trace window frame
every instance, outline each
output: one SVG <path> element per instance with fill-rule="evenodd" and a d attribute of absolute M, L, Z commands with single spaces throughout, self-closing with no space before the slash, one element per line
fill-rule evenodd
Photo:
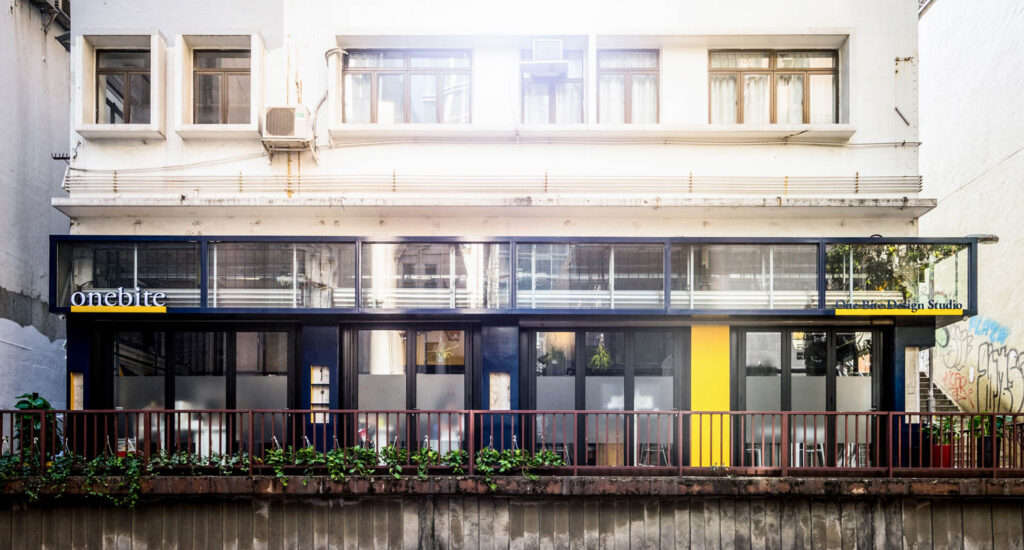
<path fill-rule="evenodd" d="M 803 114 L 801 124 L 810 124 L 810 76 L 815 75 L 831 75 L 835 83 L 835 91 L 833 99 L 833 108 L 835 116 L 831 124 L 839 124 L 839 51 L 832 49 L 708 49 L 708 124 L 727 124 L 713 122 L 712 92 L 711 75 L 734 75 L 737 80 L 736 105 L 736 124 L 744 124 L 744 105 L 743 86 L 744 78 L 749 75 L 768 75 L 770 80 L 769 85 L 769 124 L 777 124 L 777 81 L 779 75 L 803 75 Z M 717 53 L 764 53 L 768 55 L 768 68 L 712 68 L 712 56 Z M 778 56 L 783 53 L 831 53 L 833 61 L 833 68 L 778 68 Z"/>
<path fill-rule="evenodd" d="M 94 85 L 96 96 L 94 123 L 100 125 L 108 126 L 120 124 L 143 125 L 152 124 L 154 115 L 153 110 L 153 74 L 152 51 L 147 49 L 129 48 L 125 49 L 117 48 L 96 48 L 95 55 Z M 113 75 L 124 77 L 124 108 L 122 112 L 122 123 L 100 121 L 101 101 L 105 101 L 105 94 L 100 94 L 100 77 Z M 150 111 L 150 120 L 143 122 L 136 122 L 131 119 L 131 75 L 145 75 L 149 77 L 150 93 L 149 107 Z M 148 59 L 149 69 L 108 69 L 100 68 L 99 57 L 107 53 L 128 53 L 145 54 Z"/>
<path fill-rule="evenodd" d="M 626 49 L 615 48 L 611 49 L 601 49 L 597 50 L 595 83 L 597 84 L 597 123 L 603 123 L 600 119 L 601 105 L 600 82 L 601 77 L 607 75 L 624 75 L 624 124 L 632 124 L 631 80 L 633 75 L 653 75 L 656 79 L 656 117 L 655 124 L 660 123 L 660 87 L 661 53 L 660 49 L 642 48 L 630 48 Z M 600 67 L 600 54 L 610 52 L 626 53 L 631 52 L 654 52 L 656 56 L 656 66 L 652 68 L 642 68 L 612 69 Z"/>
<path fill-rule="evenodd" d="M 732 393 L 732 409 L 741 412 L 761 412 L 747 410 L 746 379 L 746 338 L 748 333 L 766 333 L 779 334 L 781 339 L 780 376 L 780 411 L 792 411 L 792 358 L 788 352 L 792 339 L 792 334 L 796 332 L 821 332 L 826 334 L 826 404 L 824 412 L 858 412 L 856 411 L 837 411 L 837 393 L 838 359 L 836 355 L 836 335 L 842 333 L 854 333 L 863 332 L 870 333 L 872 338 L 871 351 L 872 361 L 871 365 L 872 391 L 870 411 L 881 411 L 882 379 L 888 374 L 890 366 L 886 364 L 883 346 L 885 336 L 879 327 L 861 324 L 849 325 L 827 325 L 799 324 L 785 327 L 765 325 L 738 327 L 732 329 L 733 346 L 732 373 L 731 377 L 734 382 Z"/>
<path fill-rule="evenodd" d="M 192 123 L 199 125 L 226 124 L 248 124 L 249 120 L 239 123 L 229 123 L 228 118 L 229 97 L 230 93 L 225 83 L 226 77 L 230 75 L 248 74 L 250 80 L 249 97 L 249 104 L 246 111 L 251 114 L 253 101 L 252 96 L 252 49 L 225 49 L 205 48 L 205 49 L 192 49 Z M 211 123 L 201 123 L 197 121 L 198 97 L 199 75 L 217 75 L 220 83 L 219 88 L 220 102 L 219 100 L 220 121 Z M 197 61 L 199 55 L 213 53 L 239 53 L 248 52 L 249 67 L 245 69 L 237 68 L 225 68 L 207 69 L 199 68 Z"/>
<path fill-rule="evenodd" d="M 431 323 L 412 321 L 356 324 L 342 324 L 342 349 L 349 352 L 342 354 L 342 381 L 339 398 L 344 408 L 361 411 L 374 409 L 362 409 L 359 405 L 359 362 L 360 356 L 359 333 L 378 331 L 406 331 L 405 351 L 405 410 L 420 410 L 416 402 L 418 365 L 416 359 L 418 333 L 433 331 L 462 331 L 464 340 L 464 404 L 458 410 L 479 409 L 481 396 L 475 391 L 481 378 L 482 345 L 479 325 L 458 321 Z"/>
<path fill-rule="evenodd" d="M 555 78 L 533 79 L 527 80 L 520 77 L 520 122 L 526 125 L 525 114 L 526 97 L 525 84 L 530 83 L 547 83 L 548 109 L 548 121 L 541 124 L 557 124 L 557 94 L 556 89 L 559 84 L 578 83 L 580 87 L 580 120 L 576 122 L 570 122 L 565 124 L 582 124 L 586 117 L 586 93 L 585 80 L 586 51 L 578 50 L 564 50 L 563 57 L 567 57 L 569 52 L 580 53 L 583 66 L 579 78 Z M 525 60 L 522 54 L 530 50 L 522 50 L 520 63 Z"/>
<path fill-rule="evenodd" d="M 401 124 L 467 124 L 472 122 L 472 81 L 473 59 L 472 50 L 464 49 L 404 49 L 382 48 L 349 49 L 342 62 L 341 85 L 341 107 L 342 123 L 350 123 L 347 119 L 347 107 L 345 103 L 346 88 L 346 76 L 350 74 L 370 74 L 370 124 L 378 124 L 378 75 L 403 75 L 403 94 L 404 112 Z M 437 85 L 436 122 L 411 123 L 411 76 L 435 75 Z M 450 74 L 466 75 L 469 79 L 467 120 L 463 122 L 448 122 L 444 120 L 444 103 L 442 99 L 443 77 Z M 466 53 L 469 64 L 467 67 L 451 68 L 412 67 L 411 60 L 412 54 L 429 54 L 432 53 Z M 350 68 L 348 65 L 351 53 L 386 52 L 403 54 L 403 67 L 362 67 Z"/>
<path fill-rule="evenodd" d="M 174 334 L 181 333 L 226 334 L 224 374 L 225 382 L 225 409 L 230 410 L 236 409 L 237 391 L 237 333 L 250 332 L 279 332 L 287 334 L 287 408 L 292 410 L 299 402 L 299 367 L 301 363 L 300 327 L 293 323 L 256 322 L 252 323 L 223 323 L 199 324 L 182 321 L 177 322 L 135 323 L 117 321 L 100 324 L 94 339 L 95 346 L 91 356 L 93 365 L 100 367 L 89 371 L 96 374 L 88 384 L 95 401 L 105 405 L 91 408 L 113 408 L 115 404 L 114 355 L 114 338 L 117 333 L 143 332 L 163 333 L 165 342 L 164 359 L 164 409 L 186 411 L 190 409 L 175 409 L 175 361 L 183 351 L 173 346 Z"/>

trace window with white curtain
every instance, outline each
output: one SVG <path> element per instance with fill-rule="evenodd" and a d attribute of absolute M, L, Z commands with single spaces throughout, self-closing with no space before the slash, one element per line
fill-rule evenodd
<path fill-rule="evenodd" d="M 838 123 L 838 54 L 833 50 L 793 51 L 759 51 L 711 51 L 709 55 L 709 119 L 712 124 L 769 124 Z"/>
<path fill-rule="evenodd" d="M 522 121 L 526 124 L 578 124 L 583 122 L 583 52 L 579 50 L 566 50 L 563 55 L 567 61 L 568 68 L 566 76 L 553 78 L 539 77 L 524 78 L 522 82 Z M 524 49 L 521 53 L 523 62 L 532 60 L 532 51 Z"/>
<path fill-rule="evenodd" d="M 659 108 L 659 54 L 657 50 L 603 50 L 598 52 L 597 62 L 598 92 L 598 123 L 620 123 L 653 124 L 658 122 Z"/>
<path fill-rule="evenodd" d="M 470 92 L 471 52 L 459 50 L 351 50 L 345 57 L 343 73 L 343 116 L 346 123 L 375 123 L 379 124 L 412 123 L 470 123 Z"/>

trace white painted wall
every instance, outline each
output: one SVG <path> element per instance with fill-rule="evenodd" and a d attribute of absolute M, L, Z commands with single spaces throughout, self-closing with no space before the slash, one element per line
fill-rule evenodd
<path fill-rule="evenodd" d="M 36 391 L 48 398 L 55 406 L 64 406 L 64 322 L 48 312 L 48 235 L 68 233 L 68 219 L 50 207 L 50 198 L 62 195 L 59 184 L 66 164 L 51 159 L 50 154 L 68 152 L 69 55 L 54 37 L 65 31 L 57 24 L 51 25 L 45 34 L 42 29 L 46 21 L 38 9 L 25 0 L 9 0 L 0 11 L 0 66 L 5 76 L 0 82 L 0 105 L 4 105 L 0 133 L 0 292 L 3 296 L 0 305 L 0 408 L 9 408 L 18 394 Z"/>
<path fill-rule="evenodd" d="M 1024 330 L 1021 275 L 1024 270 L 1024 224 L 1019 216 L 1024 205 L 1024 108 L 1021 101 L 1024 73 L 1020 68 L 1024 52 L 1024 5 L 1018 2 L 987 1 L 970 3 L 936 0 L 920 18 L 921 82 L 921 169 L 926 181 L 926 194 L 939 198 L 939 206 L 921 219 L 921 235 L 995 234 L 1001 239 L 997 245 L 981 245 L 979 256 L 979 316 L 940 331 L 935 364 L 940 371 L 937 381 L 967 409 L 1024 411 Z"/>
<path fill-rule="evenodd" d="M 76 7 L 73 33 L 76 37 L 106 34 L 159 34 L 166 43 L 166 73 L 159 81 L 168 101 L 161 117 L 166 135 L 161 139 L 87 139 L 72 131 L 72 141 L 79 149 L 73 167 L 85 170 L 118 170 L 154 168 L 149 175 L 239 174 L 243 179 L 259 175 L 430 174 L 443 181 L 446 174 L 493 174 L 644 175 L 827 176 L 917 176 L 916 63 L 916 12 L 913 0 L 843 0 L 830 3 L 827 10 L 812 0 L 745 1 L 730 3 L 648 0 L 629 3 L 583 1 L 494 3 L 459 0 L 425 3 L 403 0 L 377 2 L 349 0 L 178 2 L 171 4 L 149 0 L 112 0 Z M 482 133 L 510 138 L 520 126 L 518 53 L 533 36 L 553 35 L 598 48 L 636 47 L 661 49 L 661 123 L 651 128 L 623 128 L 617 144 L 596 145 L 586 140 L 608 126 L 584 126 L 582 143 L 486 143 Z M 773 138 L 779 128 L 743 129 L 741 144 L 684 144 L 636 143 L 665 133 L 697 141 L 709 141 L 707 74 L 708 49 L 725 48 L 836 48 L 841 51 L 841 125 L 792 128 L 792 133 L 813 130 L 815 144 L 784 144 Z M 308 154 L 278 155 L 268 163 L 258 139 L 184 139 L 176 132 L 185 103 L 176 73 L 183 69 L 181 35 L 259 33 L 265 48 L 262 94 L 266 105 L 300 102 L 313 109 L 325 90 L 332 89 L 319 117 L 322 149 L 319 166 Z M 453 142 L 422 143 L 438 137 L 431 127 L 387 128 L 391 135 L 381 138 L 375 129 L 341 125 L 337 64 L 328 69 L 323 52 L 335 47 L 449 47 L 473 49 L 472 122 Z M 99 212 L 83 209 L 75 214 L 75 232 L 108 231 L 131 233 L 133 227 L 114 228 L 110 220 L 88 220 Z M 84 61 L 74 61 L 72 112 L 83 112 L 81 88 L 93 85 Z M 852 234 L 908 234 L 904 227 L 916 217 L 906 214 L 898 224 Z M 792 234 L 818 230 L 793 218 Z M 596 99 L 588 85 L 587 109 L 592 125 Z M 447 193 L 428 194 L 437 206 L 447 204 Z M 515 208 L 497 213 L 514 226 Z M 90 204 L 86 194 L 71 194 L 80 206 Z M 849 140 L 836 139 L 836 131 L 855 131 Z M 910 119 L 909 127 L 894 113 L 895 105 Z M 409 211 L 396 208 L 385 216 L 405 217 Z M 222 217 L 235 214 L 218 209 L 205 215 Z M 897 71 L 896 59 L 907 59 L 906 66 Z M 712 210 L 702 218 L 720 216 Z"/>

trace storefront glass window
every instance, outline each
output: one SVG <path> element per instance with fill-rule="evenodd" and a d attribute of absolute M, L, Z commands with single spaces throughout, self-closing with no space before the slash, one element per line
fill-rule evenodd
<path fill-rule="evenodd" d="M 625 409 L 624 383 L 625 379 L 625 334 L 621 332 L 586 332 L 585 337 L 584 369 L 585 377 L 585 398 L 584 407 L 589 410 L 618 411 Z M 625 418 L 620 415 L 588 415 L 587 420 L 588 463 L 607 466 L 624 464 L 626 435 L 625 428 Z"/>
<path fill-rule="evenodd" d="M 664 290 L 663 245 L 559 244 L 520 244 L 517 248 L 517 307 L 533 309 L 605 308 L 614 309 L 663 308 Z"/>
<path fill-rule="evenodd" d="M 969 248 L 962 244 L 837 244 L 826 246 L 827 307 L 836 307 L 840 303 L 853 302 L 858 304 L 865 302 L 884 305 L 908 302 L 921 304 L 927 308 L 947 308 L 956 309 L 969 308 L 968 297 Z M 929 300 L 938 305 L 928 305 Z"/>
<path fill-rule="evenodd" d="M 508 279 L 509 245 L 473 243 L 455 245 L 444 243 L 368 243 L 361 246 L 361 301 L 364 308 L 410 308 L 433 309 L 470 308 L 494 308 L 507 307 L 509 300 Z"/>
<path fill-rule="evenodd" d="M 710 244 L 673 247 L 673 269 L 688 269 L 693 276 L 693 293 L 673 290 L 672 301 L 673 307 L 689 309 L 806 309 L 817 307 L 817 245 Z M 682 274 L 673 273 L 673 279 L 682 278 Z"/>
<path fill-rule="evenodd" d="M 212 243 L 210 249 L 210 278 L 209 299 L 211 307 L 313 308 L 354 307 L 354 282 L 355 244 L 251 242 L 247 243 Z"/>
<path fill-rule="evenodd" d="M 358 386 L 357 405 L 359 409 L 372 410 L 403 410 L 407 408 L 407 332 L 403 330 L 365 330 L 357 332 L 357 356 Z M 359 415 L 358 444 L 374 444 L 378 449 L 395 441 L 404 442 L 406 431 L 403 416 L 383 413 L 368 413 Z"/>
<path fill-rule="evenodd" d="M 118 332 L 113 335 L 114 395 L 114 407 L 121 409 L 165 409 L 166 350 L 164 332 Z"/>
<path fill-rule="evenodd" d="M 192 307 L 200 305 L 200 257 L 199 244 L 195 242 L 63 242 L 58 244 L 57 265 L 57 304 L 61 306 L 71 306 L 71 293 L 83 291 L 110 292 L 120 287 L 131 293 L 137 286 L 141 291 L 161 292 L 165 294 L 166 305 L 172 307 Z"/>
<path fill-rule="evenodd" d="M 465 331 L 432 330 L 416 332 L 416 408 L 420 410 L 457 410 L 465 408 L 466 336 Z M 465 428 L 462 415 L 442 414 L 425 414 L 419 417 L 419 437 L 426 440 L 430 447 L 443 453 L 453 449 L 463 448 L 462 442 Z"/>
<path fill-rule="evenodd" d="M 640 331 L 633 334 L 634 402 L 634 411 L 673 411 L 674 375 L 673 338 L 672 333 Z M 652 414 L 636 416 L 637 463 L 652 466 L 670 466 L 671 446 L 674 439 L 673 420 L 670 415 Z"/>
<path fill-rule="evenodd" d="M 228 334 L 221 332 L 176 332 L 171 334 L 172 371 L 174 376 L 174 388 L 175 410 L 226 409 L 226 382 Z M 198 413 L 176 414 L 176 423 L 178 434 L 177 448 L 183 450 L 185 446 L 192 452 L 205 454 L 213 452 L 224 453 L 228 446 L 227 418 L 221 413 Z"/>

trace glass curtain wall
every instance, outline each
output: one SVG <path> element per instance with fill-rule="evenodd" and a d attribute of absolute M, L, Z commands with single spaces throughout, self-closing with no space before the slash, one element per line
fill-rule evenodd
<path fill-rule="evenodd" d="M 917 303 L 922 307 L 960 309 L 969 307 L 968 298 L 969 247 L 961 244 L 831 244 L 826 247 L 827 308 L 844 303 L 876 303 L 897 305 L 906 302 Z"/>
<path fill-rule="evenodd" d="M 161 292 L 166 295 L 166 305 L 173 307 L 194 307 L 200 305 L 200 248 L 197 242 L 66 242 L 58 244 L 57 279 L 57 304 L 64 306 L 71 306 L 71 294 L 75 292 L 111 292 L 122 286 L 127 292 L 138 288 L 144 291 Z"/>
<path fill-rule="evenodd" d="M 331 244 L 317 243 L 257 242 L 237 243 L 222 242 L 210 244 L 210 265 L 209 302 L 211 307 L 316 308 L 336 308 L 355 307 L 355 245 L 348 243 Z"/>

